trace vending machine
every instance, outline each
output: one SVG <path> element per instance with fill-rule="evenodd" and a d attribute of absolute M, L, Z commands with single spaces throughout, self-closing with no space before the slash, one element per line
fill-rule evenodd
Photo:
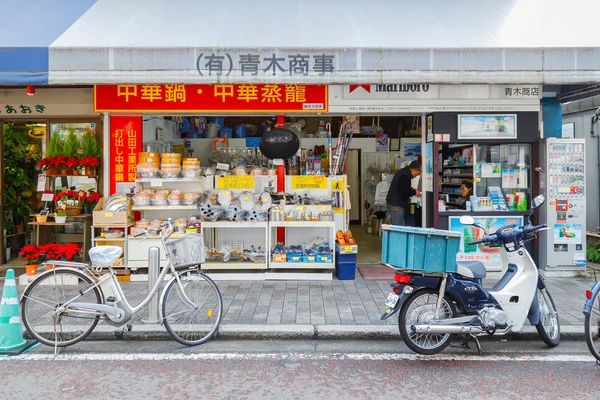
<path fill-rule="evenodd" d="M 540 211 L 541 221 L 546 224 L 549 229 L 540 235 L 540 266 L 545 276 L 572 276 L 586 269 L 586 197 L 588 193 L 585 183 L 585 139 L 560 139 L 550 138 L 542 141 L 540 155 L 544 171 L 544 176 L 540 181 L 540 192 L 546 196 L 546 202 Z"/>

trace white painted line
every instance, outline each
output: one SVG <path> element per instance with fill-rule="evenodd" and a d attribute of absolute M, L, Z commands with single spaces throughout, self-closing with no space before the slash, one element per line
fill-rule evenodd
<path fill-rule="evenodd" d="M 10 286 L 12 287 L 16 286 L 16 280 L 14 279 L 5 279 L 4 286 L 6 287 Z"/>
<path fill-rule="evenodd" d="M 21 317 L 19 316 L 14 316 L 9 318 L 9 324 L 21 324 Z"/>
<path fill-rule="evenodd" d="M 517 355 L 513 356 L 507 355 L 487 355 L 481 356 L 473 355 L 440 354 L 432 356 L 424 356 L 413 354 L 332 353 L 328 354 L 280 353 L 213 353 L 191 354 L 162 354 L 158 353 L 150 354 L 61 354 L 57 356 L 50 354 L 37 354 L 33 353 L 17 356 L 0 360 L 21 361 L 156 361 L 189 360 L 321 360 L 383 361 L 463 361 L 496 362 L 500 361 L 513 362 L 537 362 L 541 361 L 560 362 L 591 362 L 596 359 L 590 355 Z"/>
<path fill-rule="evenodd" d="M 0 305 L 5 305 L 3 304 L 10 305 L 18 305 L 19 303 L 17 298 L 2 298 L 0 301 Z"/>

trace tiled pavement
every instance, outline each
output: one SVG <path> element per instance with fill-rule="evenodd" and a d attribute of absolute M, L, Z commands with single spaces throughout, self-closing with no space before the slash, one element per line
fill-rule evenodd
<path fill-rule="evenodd" d="M 386 321 L 381 321 L 380 317 L 384 309 L 384 301 L 390 290 L 389 281 L 375 280 L 364 281 L 357 270 L 356 280 L 349 281 L 217 281 L 223 296 L 225 314 L 221 325 L 247 324 L 276 325 L 386 325 L 397 325 L 397 318 L 393 317 Z M 582 326 L 585 291 L 593 286 L 594 280 L 581 278 L 551 278 L 546 280 L 550 292 L 558 309 L 560 321 L 563 326 Z M 147 282 L 128 283 L 121 283 L 130 303 L 136 305 L 147 295 Z M 497 278 L 485 280 L 484 285 L 491 288 Z M 142 311 L 136 318 L 134 324 L 147 315 L 147 311 Z M 18 289 L 21 294 L 25 287 L 19 285 Z M 0 280 L 0 291 L 4 288 Z"/>

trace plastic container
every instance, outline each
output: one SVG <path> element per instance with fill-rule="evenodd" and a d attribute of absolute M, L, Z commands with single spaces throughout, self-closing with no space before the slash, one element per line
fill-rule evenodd
<path fill-rule="evenodd" d="M 336 263 L 355 263 L 356 265 L 357 259 L 357 254 L 342 254 L 336 253 Z"/>
<path fill-rule="evenodd" d="M 224 124 L 225 118 L 223 117 L 208 117 L 207 120 L 209 124 L 216 124 L 222 127 Z"/>
<path fill-rule="evenodd" d="M 219 136 L 222 137 L 232 138 L 232 131 L 234 131 L 230 128 L 221 127 L 219 132 Z"/>
<path fill-rule="evenodd" d="M 250 138 L 246 138 L 246 147 L 249 148 L 259 147 L 260 142 L 261 138 L 259 137 L 252 137 Z"/>
<path fill-rule="evenodd" d="M 382 260 L 395 267 L 404 269 L 438 273 L 453 273 L 457 271 L 456 255 L 460 248 L 461 235 L 457 232 L 424 228 L 407 227 L 384 225 L 383 229 L 382 252 Z"/>
<path fill-rule="evenodd" d="M 234 127 L 234 137 L 237 138 L 246 138 L 247 134 L 247 127 L 243 125 L 239 125 Z"/>
<path fill-rule="evenodd" d="M 356 263 L 338 263 L 336 266 L 336 275 L 339 281 L 340 280 L 353 280 L 355 279 L 356 269 Z"/>
<path fill-rule="evenodd" d="M 208 124 L 207 135 L 208 138 L 215 138 L 219 136 L 219 131 L 221 126 L 217 124 Z"/>

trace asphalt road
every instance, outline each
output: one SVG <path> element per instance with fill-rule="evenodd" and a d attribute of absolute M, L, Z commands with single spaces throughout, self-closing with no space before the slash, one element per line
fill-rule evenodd
<path fill-rule="evenodd" d="M 440 355 L 431 357 L 416 356 L 398 341 L 218 341 L 188 349 L 171 341 L 84 342 L 65 350 L 55 357 L 51 348 L 41 346 L 24 356 L 0 359 L 0 399 L 333 399 L 377 399 L 400 398 L 429 399 L 600 399 L 600 372 L 583 341 L 563 342 L 558 348 L 548 350 L 541 341 L 485 341 L 483 357 L 473 350 L 449 348 Z"/>

